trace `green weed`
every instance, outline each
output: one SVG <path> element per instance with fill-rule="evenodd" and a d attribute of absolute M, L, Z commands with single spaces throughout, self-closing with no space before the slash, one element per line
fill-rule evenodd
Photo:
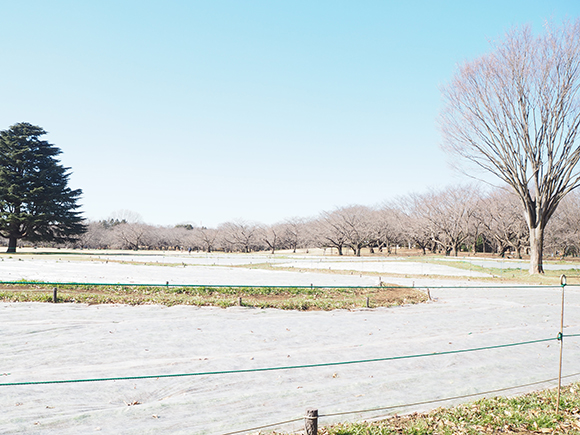
<path fill-rule="evenodd" d="M 505 397 L 487 398 L 450 408 L 439 408 L 428 413 L 403 416 L 394 416 L 378 422 L 371 422 L 340 424 L 321 428 L 318 434 L 327 435 L 385 435 L 390 434 L 413 435 L 434 434 L 443 435 L 466 434 L 489 434 L 506 433 L 510 434 L 523 433 L 580 434 L 580 384 L 574 384 L 563 388 L 560 406 L 560 412 L 556 414 L 556 391 L 552 389 L 509 398 Z"/>

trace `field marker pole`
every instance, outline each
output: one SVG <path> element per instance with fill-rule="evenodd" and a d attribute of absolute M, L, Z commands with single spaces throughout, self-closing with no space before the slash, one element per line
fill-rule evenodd
<path fill-rule="evenodd" d="M 57 303 L 57 289 L 55 286 L 53 289 L 53 303 Z"/>
<path fill-rule="evenodd" d="M 561 308 L 561 316 L 560 331 L 558 335 L 558 338 L 560 342 L 559 370 L 558 381 L 558 387 L 557 398 L 556 411 L 557 415 L 559 413 L 561 390 L 562 368 L 563 350 L 563 346 L 564 342 L 563 337 L 564 315 L 564 295 L 566 283 L 566 276 L 561 274 L 560 282 L 562 287 Z"/>

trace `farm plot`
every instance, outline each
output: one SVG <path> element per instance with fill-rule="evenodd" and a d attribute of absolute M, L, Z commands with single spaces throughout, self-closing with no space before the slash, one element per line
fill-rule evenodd
<path fill-rule="evenodd" d="M 252 285 L 305 286 L 375 286 L 379 284 L 379 277 L 340 275 L 256 269 L 248 267 L 212 266 L 202 266 L 175 264 L 171 266 L 154 264 L 147 262 L 130 262 L 125 258 L 120 262 L 102 259 L 80 261 L 63 257 L 59 259 L 27 258 L 14 259 L 6 259 L 0 263 L 0 281 L 34 280 L 52 282 L 113 283 L 168 284 L 233 285 Z M 219 257 L 215 256 L 215 262 L 219 262 Z"/>
<path fill-rule="evenodd" d="M 0 303 L 3 334 L 0 364 L 0 433 L 71 434 L 96 432 L 130 434 L 165 433 L 188 434 L 223 434 L 301 417 L 307 407 L 317 407 L 323 415 L 427 401 L 522 385 L 558 376 L 559 288 L 511 288 L 505 287 L 435 288 L 440 282 L 421 277 L 431 288 L 435 302 L 391 308 L 300 312 L 269 309 L 103 305 L 19 303 Z M 164 283 L 170 270 L 195 271 L 195 266 L 174 267 L 80 261 L 85 267 L 69 268 L 72 260 L 45 261 L 43 267 L 37 258 L 0 262 L 1 273 L 33 274 L 46 282 L 52 268 L 63 266 L 54 277 L 67 281 L 87 277 L 108 277 L 107 268 L 125 266 L 126 276 L 136 280 L 144 276 Z M 574 287 L 568 287 L 565 334 L 580 334 L 580 292 Z M 564 374 L 580 373 L 580 341 L 570 337 L 566 342 Z M 322 418 L 323 425 L 336 421 L 359 420 L 386 415 L 390 411 L 377 411 Z M 236 273 L 270 272 L 272 277 L 304 276 L 309 282 L 317 273 L 228 268 Z M 530 344 L 457 353 L 453 351 L 540 340 Z M 357 275 L 319 274 L 322 279 L 362 279 Z M 300 430 L 302 421 L 275 426 L 270 429 Z M 428 404 L 397 408 L 397 413 L 433 408 Z M 33 382 L 88 379 L 92 382 L 37 384 Z M 381 361 L 313 367 L 318 364 L 372 360 Z M 514 393 L 551 385 L 547 384 L 510 390 Z M 91 273 L 91 262 L 106 267 Z M 221 267 L 201 266 L 217 272 Z M 150 275 L 141 274 L 150 269 L 158 270 Z M 286 368 L 262 372 L 262 368 Z M 375 276 L 361 278 L 376 281 Z"/>
<path fill-rule="evenodd" d="M 492 276 L 485 273 L 444 265 L 410 261 L 400 258 L 375 259 L 369 258 L 311 256 L 210 254 L 175 254 L 149 253 L 123 254 L 115 253 L 107 255 L 100 252 L 80 254 L 76 252 L 51 255 L 36 255 L 2 256 L 0 263 L 0 281 L 34 280 L 52 282 L 109 283 L 231 285 L 322 286 L 376 286 L 381 282 L 377 273 L 415 276 L 438 275 L 453 277 L 479 278 Z M 397 283 L 411 284 L 412 280 L 403 280 Z M 339 274 L 322 273 L 331 270 Z M 266 270 L 263 265 L 270 266 Z"/>
<path fill-rule="evenodd" d="M 163 375 L 201 373 L 307 365 L 431 353 L 554 337 L 559 323 L 558 291 L 553 289 L 437 290 L 438 302 L 387 309 L 320 312 L 304 312 L 234 308 L 227 309 L 184 307 L 46 304 L 25 303 L 0 305 L 4 336 L 0 348 L 3 355 L 0 380 L 4 383 L 142 376 L 153 378 L 62 384 L 1 386 L 0 404 L 5 411 L 0 417 L 0 433 L 51 433 L 68 434 L 94 432 L 135 434 L 169 432 L 174 433 L 219 434 L 300 417 L 306 407 L 316 406 L 324 413 L 346 412 L 461 395 L 553 378 L 557 375 L 558 343 L 553 341 L 503 349 L 327 367 L 299 368 L 267 372 L 210 374 L 164 379 Z M 580 333 L 578 314 L 580 299 L 577 292 L 570 292 L 566 333 Z M 564 361 L 565 373 L 579 372 L 580 347 L 570 338 Z M 388 413 L 384 411 L 329 418 L 325 422 L 370 418 Z M 301 423 L 279 426 L 286 430 L 300 429 Z M 398 409 L 397 412 L 425 409 L 426 405 Z"/>

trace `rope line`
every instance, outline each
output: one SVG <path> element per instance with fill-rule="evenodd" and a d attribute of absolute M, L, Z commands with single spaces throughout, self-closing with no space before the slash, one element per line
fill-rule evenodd
<path fill-rule="evenodd" d="M 90 283 L 68 282 L 50 282 L 28 281 L 0 281 L 0 285 L 30 285 L 65 286 L 103 286 L 126 287 L 162 287 L 209 288 L 259 288 L 257 289 L 270 288 L 313 289 L 358 289 L 399 288 L 405 286 L 316 286 L 312 285 L 301 286 L 251 285 L 226 285 L 186 284 L 170 284 L 172 283 L 154 284 L 124 283 Z"/>
<path fill-rule="evenodd" d="M 300 417 L 294 419 L 267 425 L 241 430 L 230 432 L 221 435 L 232 435 L 247 432 L 263 429 L 281 425 L 286 424 L 292 423 L 304 420 L 305 417 Z"/>
<path fill-rule="evenodd" d="M 405 404 L 387 406 L 362 410 L 322 414 L 317 417 L 319 418 L 338 416 L 353 414 L 360 414 L 370 412 L 389 410 L 442 402 L 484 395 L 501 392 L 557 381 L 558 377 L 549 379 L 508 387 L 457 396 Z M 225 433 L 220 435 L 233 435 L 281 425 L 295 422 L 303 420 L 306 417 L 301 417 L 295 419 L 257 427 Z M 580 375 L 580 371 L 579 372 L 563 376 L 563 378 L 568 378 Z"/>
<path fill-rule="evenodd" d="M 409 407 L 427 404 L 430 404 L 459 399 L 474 397 L 494 393 L 503 392 L 520 388 L 558 381 L 558 377 L 509 387 L 501 388 L 487 391 L 456 396 L 446 398 L 417 402 L 408 404 L 396 405 L 384 407 L 374 408 L 356 411 L 350 411 L 325 414 L 318 416 L 321 417 L 327 417 L 370 412 Z M 563 379 L 580 375 L 580 371 L 579 372 L 563 376 Z"/>
<path fill-rule="evenodd" d="M 300 286 L 279 286 L 273 285 L 269 286 L 259 285 L 222 285 L 190 284 L 170 284 L 172 283 L 154 284 L 124 283 L 90 283 L 68 282 L 52 282 L 30 281 L 0 281 L 0 285 L 34 285 L 67 286 L 103 286 L 126 287 L 155 287 L 216 288 L 279 288 L 302 289 L 394 289 L 404 287 L 410 287 L 405 285 L 375 286 L 316 286 L 312 285 Z M 441 289 L 479 289 L 483 288 L 490 289 L 525 289 L 534 288 L 538 289 L 553 288 L 561 289 L 561 285 L 503 285 L 489 286 L 485 285 L 465 286 L 442 286 L 416 285 L 411 288 L 420 289 L 430 289 L 434 290 Z M 580 284 L 566 284 L 566 287 L 580 287 Z"/>
<path fill-rule="evenodd" d="M 558 340 L 556 337 L 542 339 L 497 345 L 429 353 L 423 354 L 407 355 L 377 358 L 358 360 L 335 362 L 311 364 L 288 366 L 218 371 L 170 374 L 116 377 L 63 380 L 41 381 L 13 382 L 14 383 L 0 383 L 0 387 L 15 386 L 78 383 L 112 381 L 149 379 L 202 376 L 230 374 L 263 372 L 322 367 L 336 366 L 388 361 L 418 358 L 424 357 L 466 353 L 471 352 L 512 347 Z"/>

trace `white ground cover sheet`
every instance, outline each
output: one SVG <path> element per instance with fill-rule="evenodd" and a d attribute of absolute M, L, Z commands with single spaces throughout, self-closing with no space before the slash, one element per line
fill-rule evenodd
<path fill-rule="evenodd" d="M 420 305 L 356 311 L 304 312 L 242 308 L 216 308 L 18 303 L 0 303 L 0 383 L 194 373 L 301 365 L 423 354 L 556 337 L 560 319 L 560 289 L 530 288 L 436 288 L 440 286 L 477 286 L 467 270 L 449 267 L 443 275 L 465 276 L 464 280 L 434 280 L 422 274 L 429 265 L 394 258 L 384 259 L 288 256 L 202 254 L 180 255 L 145 254 L 106 256 L 98 253 L 92 256 L 19 255 L 0 261 L 0 281 L 20 279 L 65 282 L 244 285 L 378 285 L 378 275 L 317 273 L 312 265 L 338 270 L 385 273 L 384 282 L 430 287 L 435 301 Z M 73 434 L 86 433 L 137 434 L 222 434 L 301 417 L 307 407 L 317 407 L 321 415 L 426 401 L 520 385 L 557 377 L 559 344 L 555 341 L 474 352 L 325 367 L 244 373 L 46 385 L 0 386 L 0 434 Z M 580 333 L 580 289 L 567 286 L 565 334 Z M 372 412 L 322 418 L 319 424 L 371 418 L 446 405 L 454 401 Z M 564 374 L 580 373 L 580 338 L 565 339 Z M 268 262 L 293 265 L 295 272 L 251 269 L 252 264 Z M 408 268 L 409 278 L 388 276 L 386 264 Z M 270 428 L 299 431 L 304 423 L 296 422 Z M 553 386 L 554 382 L 509 391 L 505 394 Z M 150 264 L 155 262 L 177 264 L 171 267 Z M 131 261 L 145 264 L 122 264 L 117 261 Z M 230 267 L 245 264 L 246 268 Z"/>
<path fill-rule="evenodd" d="M 389 274 L 416 276 L 427 275 L 437 275 L 474 278 L 492 276 L 484 273 L 442 265 L 409 261 L 399 258 L 362 258 L 348 257 L 344 258 L 315 256 L 310 257 L 300 256 L 245 255 L 225 254 L 193 254 L 169 255 L 142 252 L 134 254 L 112 255 L 97 254 L 70 255 L 25 255 L 3 258 L 0 262 L 0 281 L 35 280 L 49 282 L 160 284 L 234 285 L 325 286 L 369 286 L 378 285 L 380 280 L 395 283 L 392 279 L 384 278 Z M 257 269 L 252 265 L 268 263 L 276 266 L 296 269 L 293 271 L 277 271 Z M 381 273 L 386 276 L 360 276 L 348 271 Z M 344 274 L 315 273 L 316 269 L 323 270 L 344 271 Z"/>
<path fill-rule="evenodd" d="M 441 258 L 442 261 L 459 261 L 478 266 L 490 268 L 509 269 L 522 269 L 526 270 L 529 269 L 529 262 L 511 259 L 487 259 L 471 257 L 461 257 L 455 258 Z M 567 270 L 580 269 L 580 264 L 576 263 L 570 264 L 571 263 L 566 264 L 545 262 L 543 264 L 544 270 Z"/>
<path fill-rule="evenodd" d="M 147 253 L 141 252 L 133 255 L 125 253 L 121 255 L 95 255 L 101 259 L 109 259 L 119 261 L 128 261 L 141 262 L 150 264 L 155 263 L 169 263 L 178 264 L 183 263 L 193 265 L 228 266 L 247 265 L 265 263 L 272 263 L 288 261 L 288 259 L 279 255 L 257 254 L 233 254 L 213 253 L 207 254 L 203 253 L 181 254 L 171 254 Z"/>
<path fill-rule="evenodd" d="M 430 353 L 555 337 L 559 331 L 560 289 L 469 289 L 431 289 L 435 302 L 419 305 L 357 311 L 303 312 L 241 308 L 228 309 L 184 307 L 0 303 L 2 334 L 0 345 L 0 383 L 12 382 L 189 373 L 299 365 Z M 329 367 L 187 377 L 44 385 L 0 386 L 0 434 L 84 434 L 88 433 L 133 434 L 221 434 L 301 417 L 306 407 L 315 407 L 325 414 L 412 403 L 519 385 L 557 377 L 559 348 L 557 340 L 502 349 Z M 580 291 L 573 287 L 567 287 L 565 334 L 580 333 Z M 580 338 L 568 338 L 564 350 L 564 374 L 580 372 Z M 361 420 L 388 414 L 389 410 L 320 419 L 320 424 L 349 420 Z M 304 425 L 300 421 L 271 429 L 300 430 Z M 399 413 L 439 406 L 435 404 L 395 409 Z M 541 388 L 553 383 L 510 391 L 506 394 Z"/>
<path fill-rule="evenodd" d="M 452 276 L 483 277 L 492 277 L 489 274 L 442 265 L 419 262 L 405 261 L 369 261 L 352 259 L 348 261 L 337 262 L 333 261 L 315 262 L 308 260 L 296 261 L 278 264 L 274 264 L 275 267 L 289 267 L 309 269 L 322 269 L 348 271 L 351 270 L 365 272 L 375 272 L 389 274 L 433 275 Z"/>
<path fill-rule="evenodd" d="M 0 262 L 0 281 L 36 280 L 48 282 L 112 283 L 145 284 L 189 284 L 212 285 L 249 285 L 266 286 L 270 285 L 285 286 L 361 286 L 376 286 L 379 282 L 379 277 L 354 275 L 346 275 L 267 270 L 216 266 L 161 266 L 141 264 L 124 264 L 112 262 L 106 263 L 102 261 L 83 261 L 67 260 L 66 256 L 60 259 L 25 258 L 21 259 L 6 259 Z"/>

